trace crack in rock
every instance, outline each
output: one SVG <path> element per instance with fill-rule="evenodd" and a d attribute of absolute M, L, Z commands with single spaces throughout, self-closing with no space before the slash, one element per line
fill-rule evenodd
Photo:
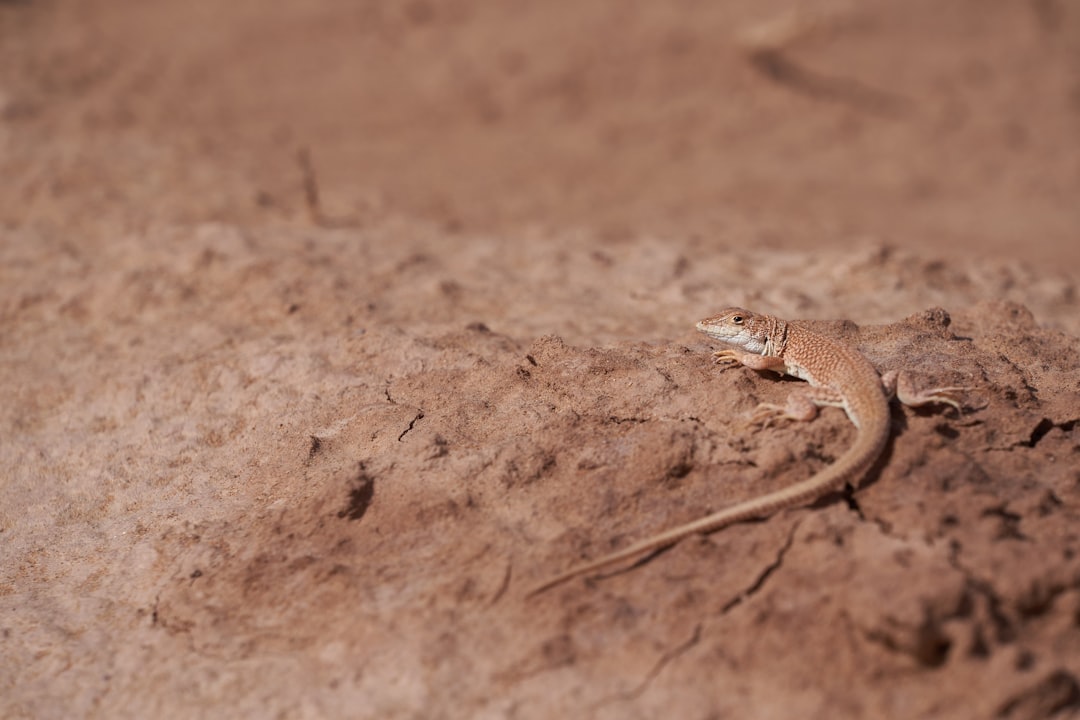
<path fill-rule="evenodd" d="M 401 433 L 398 438 L 398 442 L 402 441 L 403 437 L 412 430 L 417 422 L 425 417 L 423 410 L 417 412 L 416 416 L 410 421 L 407 427 Z"/>
<path fill-rule="evenodd" d="M 800 519 L 792 528 L 785 543 L 779 550 L 773 562 L 766 566 L 750 586 L 738 593 L 721 608 L 721 615 L 727 614 L 731 610 L 760 591 L 769 577 L 782 566 L 784 557 L 793 544 L 795 533 L 801 523 Z"/>
<path fill-rule="evenodd" d="M 641 680 L 636 687 L 604 699 L 594 705 L 594 709 L 614 702 L 635 700 L 643 694 L 666 666 L 700 642 L 703 626 L 699 623 L 694 629 L 690 638 L 678 645 L 664 652 Z"/>
<path fill-rule="evenodd" d="M 1078 421 L 1073 419 L 1058 423 L 1053 422 L 1050 418 L 1043 417 L 1032 430 L 1029 439 L 1015 444 L 1014 447 L 1021 447 L 1034 448 L 1050 432 L 1055 428 L 1060 429 L 1065 432 L 1070 432 L 1075 428 Z"/>

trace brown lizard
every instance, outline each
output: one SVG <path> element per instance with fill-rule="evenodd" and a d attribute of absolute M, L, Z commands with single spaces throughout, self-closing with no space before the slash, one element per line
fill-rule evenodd
<path fill-rule="evenodd" d="M 961 410 L 955 394 L 968 388 L 944 387 L 918 392 L 906 373 L 891 370 L 880 377 L 871 363 L 854 348 L 777 317 L 755 313 L 739 308 L 731 308 L 697 323 L 696 330 L 731 347 L 713 353 L 716 364 L 741 365 L 757 370 L 769 370 L 803 379 L 810 385 L 791 392 L 784 406 L 765 403 L 758 406 L 750 421 L 767 423 L 774 418 L 811 421 L 822 406 L 842 407 L 857 430 L 856 440 L 839 459 L 809 479 L 735 505 L 645 539 L 613 553 L 575 567 L 548 580 L 528 594 L 535 594 L 574 577 L 645 552 L 667 547 L 692 534 L 711 532 L 733 523 L 768 516 L 786 508 L 811 502 L 825 494 L 859 482 L 879 457 L 890 435 L 889 398 L 895 395 L 904 405 L 917 406 L 939 402 Z"/>

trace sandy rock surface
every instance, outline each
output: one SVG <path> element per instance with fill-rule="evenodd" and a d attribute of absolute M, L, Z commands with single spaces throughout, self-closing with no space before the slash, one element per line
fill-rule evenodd
<path fill-rule="evenodd" d="M 0 2 L 0 165 L 5 177 L 0 248 L 0 717 L 737 718 L 1048 718 L 1080 713 L 1080 299 L 1077 287 L 1076 150 L 1060 97 L 1047 90 L 1026 125 L 1021 92 L 1077 81 L 1061 64 L 1076 43 L 1077 14 L 1062 2 L 983 12 L 975 41 L 960 33 L 972 2 L 939 16 L 931 3 L 877 3 L 788 66 L 746 51 L 743 34 L 715 31 L 732 54 L 708 80 L 746 93 L 737 109 L 663 80 L 712 65 L 689 9 L 630 13 L 628 36 L 669 49 L 658 61 L 613 38 L 614 65 L 587 53 L 588 37 L 615 11 L 606 3 L 506 18 L 486 3 L 412 4 L 400 17 L 365 5 L 365 22 L 319 3 L 254 18 L 238 7 L 201 35 L 175 32 L 210 9 Z M 712 343 L 692 329 L 697 320 L 733 303 L 795 320 L 856 346 L 881 370 L 907 368 L 929 385 L 964 385 L 963 410 L 892 408 L 894 438 L 862 484 L 794 510 L 683 541 L 662 553 L 526 597 L 530 588 L 570 566 L 741 500 L 806 479 L 841 455 L 856 433 L 841 411 L 827 408 L 814 423 L 747 424 L 758 402 L 781 402 L 798 381 L 711 364 Z M 870 87 L 796 69 L 865 57 L 871 80 L 904 36 L 933 15 L 927 48 L 956 44 L 955 55 L 917 57 L 894 80 L 907 115 Z M 727 127 L 701 151 L 760 171 L 717 209 L 706 187 L 732 188 L 731 165 L 677 167 L 660 161 L 718 117 Z M 263 54 L 275 47 L 320 80 L 250 88 L 260 66 L 242 53 L 219 77 L 207 68 L 239 36 Z M 389 62 L 399 75 L 318 70 L 352 23 L 383 29 L 357 53 Z M 382 98 L 357 132 L 292 114 L 308 92 L 327 103 L 360 77 L 351 111 Z M 930 189 L 918 183 L 927 141 L 979 149 L 977 167 L 944 162 Z M 566 114 L 547 140 L 508 161 L 499 152 L 538 130 L 520 117 L 535 109 Z M 838 133 L 874 156 L 865 185 L 828 184 L 816 206 L 802 191 L 865 166 Z M 495 37 L 513 38 L 520 52 L 497 71 L 523 80 L 493 82 L 483 60 Z M 758 28 L 771 15 L 734 2 L 701 22 Z M 1002 128 L 951 126 L 970 104 L 997 102 Z M 583 138 L 610 131 L 620 102 L 628 122 L 597 167 Z M 388 91 L 405 67 L 424 92 Z M 985 57 L 980 69 L 949 75 L 956 57 Z M 1017 172 L 967 187 L 965 181 L 1006 165 Z M 474 73 L 455 86 L 435 59 Z M 407 147 L 419 157 L 411 175 L 392 161 Z M 417 98 L 446 100 L 445 115 L 431 118 Z M 750 139 L 762 116 L 777 119 L 768 139 Z M 566 57 L 540 50 L 551 36 L 566 40 Z M 308 56 L 294 46 L 307 36 L 328 38 Z M 203 90 L 185 115 L 184 108 L 184 82 Z M 477 172 L 453 175 L 473 147 Z M 936 71 L 960 84 L 957 96 L 934 82 Z M 821 171 L 817 145 L 838 142 Z M 420 152 L 446 128 L 447 148 Z M 275 145 L 288 148 L 288 162 L 266 158 Z M 889 196 L 891 182 L 909 187 L 907 199 Z M 72 58 L 91 47 L 84 76 Z"/>
<path fill-rule="evenodd" d="M 786 279 L 769 290 L 781 298 L 824 272 L 807 258 L 697 250 L 695 264 L 646 240 L 616 245 L 557 236 L 485 253 L 492 239 L 466 239 L 452 259 L 423 254 L 438 233 L 424 226 L 390 222 L 369 230 L 258 233 L 215 224 L 129 238 L 90 257 L 40 237 L 17 235 L 8 246 L 5 319 L 2 511 L 7 705 L 14 715 L 51 716 L 66 706 L 109 716 L 181 709 L 196 715 L 227 704 L 241 714 L 496 716 L 650 717 L 661 711 L 784 714 L 793 706 L 810 716 L 971 716 L 987 716 L 1029 703 L 1072 704 L 1080 654 L 1080 559 L 1077 544 L 1080 354 L 1074 337 L 1041 327 L 1020 304 L 991 300 L 954 313 L 930 308 L 888 325 L 811 324 L 860 347 L 882 369 L 906 367 L 935 384 L 968 385 L 964 413 L 895 410 L 896 438 L 859 492 L 681 544 L 633 570 L 524 598 L 527 589 L 573 562 L 733 502 L 807 477 L 840 454 L 854 432 L 838 410 L 806 425 L 750 429 L 745 418 L 758 401 L 781 402 L 791 383 L 711 365 L 708 344 L 686 321 L 732 297 L 751 299 L 760 281 L 749 272 L 720 289 L 710 278 L 725 269 L 770 267 Z M 832 299 L 883 274 L 903 280 L 909 260 L 870 250 L 817 290 Z M 911 289 L 873 295 L 885 307 L 900 308 L 931 292 L 910 272 Z M 961 272 L 961 284 L 988 296 L 996 290 Z"/>

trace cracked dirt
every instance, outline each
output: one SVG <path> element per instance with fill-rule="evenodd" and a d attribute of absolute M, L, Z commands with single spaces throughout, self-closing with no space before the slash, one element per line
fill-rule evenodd
<path fill-rule="evenodd" d="M 1080 85 L 1071 64 L 1080 16 L 1061 2 L 998 5 L 877 2 L 806 43 L 748 54 L 737 32 L 788 11 L 741 2 L 695 11 L 636 6 L 600 56 L 590 50 L 615 5 L 594 1 L 513 18 L 486 2 L 339 7 L 294 3 L 260 14 L 193 3 L 148 5 L 0 2 L 0 223 L 0 717 L 647 718 L 1052 718 L 1080 714 L 1080 369 L 1075 108 L 1058 91 Z M 856 433 L 839 409 L 810 422 L 753 428 L 746 421 L 758 402 L 781 402 L 797 381 L 715 366 L 693 322 L 733 303 L 795 319 L 856 346 L 882 371 L 905 367 L 929 385 L 967 385 L 962 410 L 892 408 L 894 436 L 864 483 L 804 507 L 728 528 L 526 598 L 527 590 L 569 566 L 737 501 L 808 478 L 842 453 Z M 926 27 L 925 53 L 882 75 L 914 27 Z M 352 75 L 327 61 L 344 53 Z"/>

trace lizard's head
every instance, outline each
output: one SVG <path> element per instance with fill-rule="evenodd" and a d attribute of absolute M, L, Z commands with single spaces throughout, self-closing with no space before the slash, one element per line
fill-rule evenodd
<path fill-rule="evenodd" d="M 696 326 L 697 330 L 712 338 L 752 353 L 760 353 L 764 351 L 768 337 L 768 329 L 763 317 L 741 308 L 733 307 L 724 310 L 719 314 L 700 321 Z"/>

